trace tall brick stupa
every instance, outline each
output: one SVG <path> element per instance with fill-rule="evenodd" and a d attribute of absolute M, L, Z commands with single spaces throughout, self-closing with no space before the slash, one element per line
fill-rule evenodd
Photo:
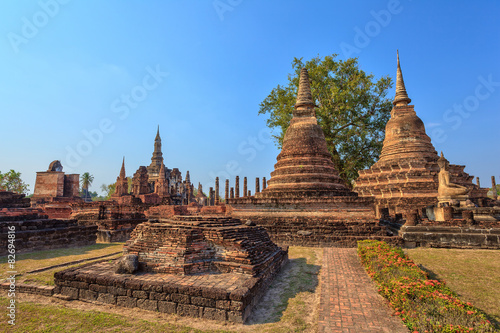
<path fill-rule="evenodd" d="M 228 214 L 241 219 L 247 219 L 266 228 L 272 239 L 279 244 L 315 246 L 355 246 L 357 240 L 371 238 L 391 240 L 387 235 L 384 227 L 379 225 L 374 213 L 372 197 L 360 197 L 346 186 L 340 177 L 332 161 L 322 129 L 318 124 L 315 112 L 316 107 L 311 92 L 308 72 L 304 67 L 300 73 L 299 87 L 293 117 L 285 134 L 282 148 L 266 188 L 252 196 L 228 199 Z"/>
<path fill-rule="evenodd" d="M 439 157 L 429 137 L 426 133 L 424 123 L 417 115 L 406 90 L 398 54 L 397 55 L 397 67 L 396 90 L 391 117 L 386 126 L 383 147 L 378 161 L 370 168 L 359 172 L 359 177 L 356 181 L 355 191 L 361 196 L 375 198 L 377 216 L 388 214 L 392 215 L 412 210 L 424 208 L 437 203 L 438 187 L 438 174 L 440 170 L 437 162 Z M 463 165 L 450 165 L 450 172 L 453 183 L 471 188 L 471 199 L 483 196 L 482 191 L 472 181 L 473 177 L 466 173 Z"/>

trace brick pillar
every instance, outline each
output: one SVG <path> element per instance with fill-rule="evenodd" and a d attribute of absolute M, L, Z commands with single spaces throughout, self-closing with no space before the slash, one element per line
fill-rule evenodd
<path fill-rule="evenodd" d="M 235 191 L 235 198 L 239 198 L 239 176 L 236 176 Z"/>
<path fill-rule="evenodd" d="M 215 205 L 219 205 L 219 177 L 216 177 L 215 182 Z"/>
<path fill-rule="evenodd" d="M 406 221 L 405 226 L 415 226 L 417 223 L 418 218 L 418 214 L 416 210 L 410 210 L 412 211 L 405 212 L 405 217 Z"/>
<path fill-rule="evenodd" d="M 251 197 L 251 190 L 248 190 L 248 195 L 246 196 Z"/>
<path fill-rule="evenodd" d="M 212 206 L 214 205 L 214 192 L 213 187 L 210 187 L 209 190 L 209 205 Z"/>
<path fill-rule="evenodd" d="M 262 190 L 265 190 L 267 186 L 266 177 L 263 177 L 262 182 Z"/>
<path fill-rule="evenodd" d="M 256 177 L 255 184 L 255 194 L 260 192 L 260 181 L 258 177 Z"/>
<path fill-rule="evenodd" d="M 243 197 L 246 197 L 247 195 L 248 190 L 247 187 L 247 177 L 244 177 L 243 186 Z"/>
<path fill-rule="evenodd" d="M 230 189 L 230 198 L 233 199 L 234 199 L 235 195 L 234 197 L 234 189 L 232 186 Z"/>
<path fill-rule="evenodd" d="M 480 187 L 480 181 L 479 177 L 476 177 L 476 182 L 478 187 Z"/>
<path fill-rule="evenodd" d="M 462 218 L 467 222 L 465 223 L 471 224 L 475 224 L 473 211 L 469 210 L 465 210 L 463 211 L 462 212 Z"/>
<path fill-rule="evenodd" d="M 443 217 L 444 221 L 451 221 L 453 218 L 453 208 L 449 206 L 445 206 L 447 207 L 443 207 Z"/>
<path fill-rule="evenodd" d="M 491 176 L 492 185 L 493 195 L 493 199 L 497 200 L 497 196 L 496 185 L 495 176 Z"/>
<path fill-rule="evenodd" d="M 225 201 L 226 199 L 225 203 L 227 204 L 227 199 L 229 199 L 229 179 L 226 179 L 225 184 Z"/>

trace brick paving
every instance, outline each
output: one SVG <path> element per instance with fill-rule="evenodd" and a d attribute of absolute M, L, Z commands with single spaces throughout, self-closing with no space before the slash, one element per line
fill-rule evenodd
<path fill-rule="evenodd" d="M 381 295 L 379 295 L 374 284 L 361 265 L 354 248 L 324 248 L 323 261 L 323 266 L 321 270 L 321 286 L 319 324 L 319 332 L 325 333 L 342 332 L 354 333 L 369 332 L 408 333 L 407 329 L 399 318 L 392 315 L 392 311 Z"/>

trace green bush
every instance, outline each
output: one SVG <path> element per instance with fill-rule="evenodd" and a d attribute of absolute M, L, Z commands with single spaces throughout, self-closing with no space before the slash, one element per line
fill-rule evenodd
<path fill-rule="evenodd" d="M 426 272 L 422 271 L 400 248 L 391 247 L 385 242 L 366 240 L 358 242 L 358 254 L 369 276 L 377 283 L 379 293 L 389 301 L 395 312 L 400 317 L 411 332 L 495 332 L 493 325 L 487 320 L 485 314 L 471 304 L 462 301 L 445 285 L 444 281 L 430 280 Z"/>

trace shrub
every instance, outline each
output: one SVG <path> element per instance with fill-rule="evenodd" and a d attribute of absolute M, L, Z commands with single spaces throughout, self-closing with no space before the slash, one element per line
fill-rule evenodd
<path fill-rule="evenodd" d="M 485 314 L 471 304 L 459 300 L 454 292 L 447 287 L 444 281 L 430 280 L 427 273 L 423 271 L 399 248 L 392 247 L 384 242 L 368 240 L 358 242 L 358 254 L 369 276 L 377 283 L 379 293 L 389 301 L 395 312 L 400 317 L 411 332 L 495 332 L 493 325 L 487 320 Z"/>

